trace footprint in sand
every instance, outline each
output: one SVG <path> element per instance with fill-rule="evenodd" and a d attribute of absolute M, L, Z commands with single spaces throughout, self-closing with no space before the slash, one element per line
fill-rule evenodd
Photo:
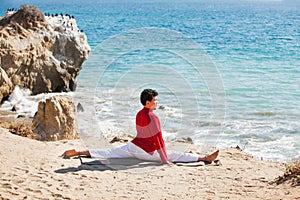
<path fill-rule="evenodd" d="M 13 178 L 12 183 L 16 184 L 20 184 L 24 182 L 24 180 L 22 179 L 14 179 Z"/>
<path fill-rule="evenodd" d="M 83 178 L 87 178 L 87 176 L 83 174 L 80 176 Z"/>
<path fill-rule="evenodd" d="M 52 193 L 52 197 L 59 198 L 63 198 L 63 195 L 54 193 Z"/>
<path fill-rule="evenodd" d="M 5 178 L 1 178 L 1 181 L 8 181 L 9 183 L 10 179 Z"/>
<path fill-rule="evenodd" d="M 24 169 L 19 167 L 15 167 L 16 170 L 22 171 L 26 173 L 29 173 L 29 170 L 28 169 Z"/>
<path fill-rule="evenodd" d="M 10 183 L 3 183 L 2 186 L 2 188 L 11 189 L 12 189 L 12 187 Z"/>
<path fill-rule="evenodd" d="M 34 190 L 30 188 L 25 188 L 25 191 L 27 191 L 35 193 L 42 194 L 42 191 L 40 190 Z"/>
<path fill-rule="evenodd" d="M 19 194 L 14 192 L 9 191 L 10 194 L 16 196 L 20 195 Z"/>
<path fill-rule="evenodd" d="M 70 188 L 71 186 L 65 183 L 60 184 L 61 188 L 62 187 Z"/>
<path fill-rule="evenodd" d="M 31 176 L 33 178 L 42 179 L 42 176 L 41 176 L 34 174 Z"/>
<path fill-rule="evenodd" d="M 29 188 L 25 188 L 26 191 L 33 192 L 33 189 Z"/>
<path fill-rule="evenodd" d="M 85 189 L 86 188 L 79 187 L 78 189 L 78 187 L 74 190 L 76 191 L 81 190 L 79 191 L 84 191 Z"/>

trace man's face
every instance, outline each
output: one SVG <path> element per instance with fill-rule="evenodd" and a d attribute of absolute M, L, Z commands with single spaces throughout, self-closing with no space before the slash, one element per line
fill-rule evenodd
<path fill-rule="evenodd" d="M 158 97 L 156 96 L 154 97 L 153 97 L 151 102 L 149 101 L 147 101 L 147 104 L 148 108 L 153 110 L 156 109 L 158 102 Z"/>

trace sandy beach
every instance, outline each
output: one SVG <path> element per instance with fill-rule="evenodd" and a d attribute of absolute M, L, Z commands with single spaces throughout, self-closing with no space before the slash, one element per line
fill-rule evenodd
<path fill-rule="evenodd" d="M 193 163 L 186 165 L 179 165 L 169 166 L 152 163 L 141 163 L 123 168 L 114 169 L 103 165 L 91 165 L 81 164 L 79 159 L 63 159 L 59 156 L 67 149 L 74 148 L 82 151 L 85 147 L 81 140 L 68 140 L 53 142 L 42 142 L 12 134 L 6 129 L 0 128 L 1 157 L 0 168 L 0 199 L 300 199 L 300 191 L 298 186 L 293 186 L 288 182 L 279 185 L 270 183 L 285 172 L 285 164 L 271 161 L 262 161 L 235 148 L 221 149 L 219 157 L 221 165 L 217 166 L 213 164 L 204 166 L 199 163 Z M 92 163 L 91 159 L 84 158 L 85 162 Z"/>

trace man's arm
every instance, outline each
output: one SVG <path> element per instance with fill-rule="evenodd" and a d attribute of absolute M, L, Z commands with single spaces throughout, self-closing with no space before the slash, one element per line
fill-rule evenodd
<path fill-rule="evenodd" d="M 166 152 L 166 148 L 164 147 L 162 148 L 158 150 L 157 150 L 160 156 L 162 163 L 169 163 L 168 158 Z"/>

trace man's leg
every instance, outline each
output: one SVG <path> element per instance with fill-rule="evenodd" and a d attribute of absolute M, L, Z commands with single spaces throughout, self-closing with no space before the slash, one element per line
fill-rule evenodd
<path fill-rule="evenodd" d="M 109 149 L 96 149 L 81 151 L 77 151 L 74 149 L 65 151 L 61 156 L 64 157 L 71 158 L 69 157 L 82 156 L 86 156 L 96 158 L 103 158 L 107 159 L 112 158 L 123 158 L 134 157 L 140 159 L 150 160 L 154 160 L 161 159 L 158 157 L 157 159 L 152 157 L 151 155 L 147 153 L 143 150 L 132 143 L 130 142 L 125 145 L 120 146 Z"/>
<path fill-rule="evenodd" d="M 128 144 L 126 144 L 121 146 L 111 148 L 109 149 L 94 149 L 82 151 L 70 150 L 66 151 L 61 155 L 64 157 L 68 158 L 78 156 L 86 156 L 96 158 L 106 159 L 113 158 L 127 158 L 134 157 L 128 149 Z"/>
<path fill-rule="evenodd" d="M 219 153 L 219 150 L 217 150 L 217 151 L 207 156 L 202 157 L 197 154 L 191 153 L 186 153 L 175 151 L 167 151 L 168 158 L 170 162 L 201 162 L 199 161 L 206 162 L 213 162 L 217 157 Z"/>
<path fill-rule="evenodd" d="M 213 162 L 217 157 L 219 153 L 219 150 L 207 156 L 205 156 L 203 157 L 197 154 L 191 153 L 186 153 L 175 151 L 168 151 L 167 149 L 167 153 L 168 159 L 170 162 L 201 162 L 199 161 L 206 162 Z M 161 161 L 161 159 L 158 152 L 156 150 L 153 155 L 151 155 L 139 147 L 132 143 L 128 143 L 128 150 L 132 155 L 134 157 L 142 160 L 155 161 Z"/>
<path fill-rule="evenodd" d="M 121 146 L 114 147 L 109 149 L 93 149 L 89 150 L 90 155 L 94 158 L 108 159 L 115 158 L 130 158 L 134 157 L 131 153 L 128 147 L 128 144 L 130 143 L 128 143 Z"/>

